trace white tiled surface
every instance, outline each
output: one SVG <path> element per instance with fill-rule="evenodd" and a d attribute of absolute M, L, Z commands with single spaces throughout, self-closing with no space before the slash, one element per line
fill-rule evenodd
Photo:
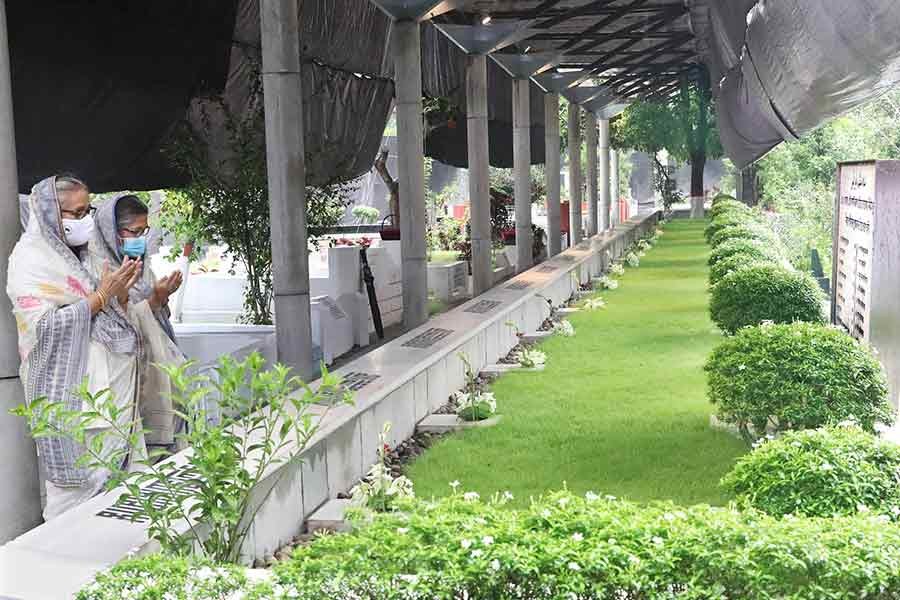
<path fill-rule="evenodd" d="M 597 237 L 544 263 L 560 267 L 549 273 L 531 269 L 476 298 L 335 371 L 338 376 L 355 370 L 379 375 L 378 379 L 355 394 L 355 405 L 335 407 L 320 417 L 320 428 L 302 455 L 302 465 L 284 464 L 267 475 L 266 486 L 275 486 L 261 507 L 244 550 L 258 559 L 297 533 L 309 515 L 340 492 L 345 492 L 377 458 L 378 435 L 385 420 L 393 422 L 390 444 L 395 445 L 413 433 L 416 423 L 447 401 L 449 394 L 463 386 L 463 365 L 456 352 L 466 351 L 476 370 L 504 355 L 518 342 L 514 331 L 504 323 L 512 320 L 522 332 L 535 331 L 550 311 L 542 295 L 558 306 L 575 290 L 574 272 L 585 282 L 600 271 L 608 247 L 616 257 L 641 227 L 648 233 L 655 228 L 655 215 L 643 215 L 640 221 L 617 227 L 615 233 Z M 116 563 L 130 552 L 152 552 L 143 525 L 96 516 L 97 512 L 113 503 L 116 496 L 105 494 L 0 548 L 0 597 L 55 600 L 69 597 L 90 578 L 92 570 Z M 429 328 L 450 329 L 452 333 L 426 349 L 406 347 L 402 344 Z M 464 310 L 484 298 L 502 301 L 501 305 L 483 315 Z M 532 285 L 520 290 L 508 288 L 510 284 L 526 280 Z M 54 577 L 46 577 L 48 564 Z"/>

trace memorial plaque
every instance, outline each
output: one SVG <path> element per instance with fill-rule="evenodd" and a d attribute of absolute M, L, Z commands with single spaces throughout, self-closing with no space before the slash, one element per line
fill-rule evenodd
<path fill-rule="evenodd" d="M 355 392 L 362 389 L 379 378 L 380 378 L 380 375 L 353 371 L 342 377 L 341 387 L 347 390 Z"/>
<path fill-rule="evenodd" d="M 886 369 L 891 390 L 891 399 L 896 407 L 900 390 L 900 283 L 900 161 L 866 161 L 840 164 L 838 168 L 833 233 L 831 320 L 855 338 L 876 348 Z"/>
<path fill-rule="evenodd" d="M 483 314 L 492 310 L 503 303 L 502 301 L 492 300 L 480 300 L 480 301 L 465 309 L 464 312 Z"/>
<path fill-rule="evenodd" d="M 538 272 L 545 273 L 550 273 L 555 271 L 559 268 L 555 266 L 550 264 L 545 264 L 547 265 L 543 265 L 537 269 Z"/>
<path fill-rule="evenodd" d="M 561 261 L 571 263 L 575 262 L 577 259 L 577 257 L 570 255 L 560 255 L 556 257 L 556 258 Z"/>
<path fill-rule="evenodd" d="M 100 511 L 97 516 L 138 523 L 145 523 L 149 521 L 148 517 L 138 514 L 142 510 L 136 498 L 130 498 L 126 500 L 116 502 L 114 505 Z M 158 482 L 142 488 L 141 497 L 146 500 L 151 500 L 153 505 L 157 508 L 164 508 L 166 500 L 171 498 L 168 487 Z M 198 483 L 197 476 L 190 473 L 190 467 L 186 465 L 171 472 L 168 477 L 169 485 L 175 489 L 187 487 L 195 487 Z"/>
<path fill-rule="evenodd" d="M 317 299 L 317 301 L 326 306 L 334 319 L 342 319 L 346 318 L 346 314 L 336 302 L 329 296 L 324 296 Z"/>
<path fill-rule="evenodd" d="M 430 347 L 442 339 L 453 333 L 452 330 L 437 328 L 431 328 L 402 344 L 402 346 L 422 349 Z"/>
<path fill-rule="evenodd" d="M 452 275 L 452 284 L 454 292 L 467 289 L 468 267 L 465 262 L 460 262 L 455 265 Z"/>
<path fill-rule="evenodd" d="M 515 290 L 522 290 L 526 289 L 531 286 L 531 283 L 527 281 L 516 281 L 506 286 L 506 289 Z"/>

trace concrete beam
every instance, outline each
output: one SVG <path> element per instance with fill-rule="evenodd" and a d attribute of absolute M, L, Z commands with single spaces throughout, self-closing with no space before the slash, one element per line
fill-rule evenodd
<path fill-rule="evenodd" d="M 547 211 L 548 258 L 553 257 L 561 251 L 560 168 L 559 94 L 555 93 L 549 93 L 544 96 L 545 122 L 545 179 Z"/>
<path fill-rule="evenodd" d="M 570 239 L 568 243 L 572 246 L 580 242 L 582 238 L 582 220 L 581 209 L 582 199 L 581 176 L 581 143 L 580 120 L 580 106 L 569 102 L 568 119 L 568 126 L 569 178 Z"/>
<path fill-rule="evenodd" d="M 422 113 L 422 94 L 420 26 L 411 20 L 394 23 L 393 35 L 394 43 L 395 73 L 403 75 L 395 78 L 398 145 L 398 173 L 400 208 L 403 314 L 404 327 L 411 329 L 428 320 L 428 306 L 426 240 L 426 208 L 424 194 L 424 145 Z"/>
<path fill-rule="evenodd" d="M 487 97 L 487 80 L 486 57 L 482 55 L 470 55 L 467 59 L 466 79 L 467 109 L 467 134 L 469 175 L 470 225 L 471 232 L 472 254 L 473 291 L 475 297 L 493 287 L 492 248 L 490 213 L 489 153 Z"/>
<path fill-rule="evenodd" d="M 293 0 L 260 0 L 262 44 L 262 74 L 264 90 L 267 162 L 276 328 L 278 360 L 291 368 L 301 378 L 310 379 L 314 371 L 312 348 L 309 287 L 303 120 L 300 63 L 300 46 L 297 2 Z"/>
<path fill-rule="evenodd" d="M 531 209 L 531 180 L 530 175 L 531 157 L 530 140 L 530 79 L 514 79 L 513 83 L 513 136 L 515 213 L 517 260 L 516 271 L 519 273 L 529 269 L 533 264 L 533 239 Z"/>
<path fill-rule="evenodd" d="M 41 521 L 40 491 L 35 447 L 23 419 L 9 414 L 9 410 L 22 403 L 24 396 L 18 376 L 19 360 L 17 345 L 17 329 L 8 297 L 4 292 L 0 297 L 0 457 L 0 481 L 4 482 L 0 488 L 0 545 L 37 526 Z M 16 152 L 5 0 L 0 0 L 0 190 L 6 201 L 0 202 L 0 280 L 5 286 L 7 279 L 8 258 L 20 235 Z"/>
<path fill-rule="evenodd" d="M 611 223 L 611 227 L 614 227 L 620 223 L 620 212 L 619 201 L 620 197 L 619 190 L 619 155 L 617 151 L 612 149 L 610 155 L 611 160 L 610 167 L 611 174 L 610 181 L 610 194 L 612 206 Z"/>
<path fill-rule="evenodd" d="M 610 214 L 611 208 L 610 189 L 610 136 L 609 121 L 602 118 L 599 122 L 599 150 L 600 154 L 599 161 L 600 215 L 600 231 L 604 232 L 608 230 L 610 226 Z"/>
<path fill-rule="evenodd" d="M 598 160 L 598 153 L 597 121 L 595 116 L 590 111 L 586 111 L 585 115 L 586 137 L 587 170 L 586 177 L 587 181 L 588 213 L 587 236 L 592 237 L 598 233 Z"/>

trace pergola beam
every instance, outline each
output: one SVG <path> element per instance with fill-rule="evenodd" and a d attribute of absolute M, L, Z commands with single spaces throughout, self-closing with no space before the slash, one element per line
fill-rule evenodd
<path fill-rule="evenodd" d="M 684 7 L 678 7 L 648 21 L 637 21 L 626 26 L 612 33 L 594 40 L 585 42 L 579 47 L 572 50 L 570 54 L 577 55 L 595 48 L 607 42 L 615 40 L 617 35 L 628 34 L 640 29 L 645 33 L 659 31 L 668 25 L 675 19 L 683 15 L 686 10 Z M 638 43 L 640 39 L 631 39 L 621 44 L 622 49 L 630 47 Z M 615 54 L 616 49 L 612 49 L 609 54 Z"/>
<path fill-rule="evenodd" d="M 605 27 L 618 20 L 629 13 L 631 9 L 646 3 L 649 0 L 634 0 L 627 5 L 620 8 L 615 12 L 607 16 L 578 34 L 557 49 L 565 51 L 582 42 L 582 36 L 591 35 L 601 30 Z"/>
<path fill-rule="evenodd" d="M 569 9 L 562 13 L 538 22 L 532 26 L 539 29 L 548 29 L 563 23 L 571 19 L 589 14 L 594 8 L 601 8 L 614 2 L 617 0 L 595 0 L 584 5 Z"/>

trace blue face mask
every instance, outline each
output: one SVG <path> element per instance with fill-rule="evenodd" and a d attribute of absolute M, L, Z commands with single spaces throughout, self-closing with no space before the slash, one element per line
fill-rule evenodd
<path fill-rule="evenodd" d="M 136 238 L 127 238 L 123 239 L 123 243 L 121 250 L 124 255 L 134 258 L 142 257 L 146 252 L 146 247 L 147 241 L 145 237 L 140 237 Z"/>

